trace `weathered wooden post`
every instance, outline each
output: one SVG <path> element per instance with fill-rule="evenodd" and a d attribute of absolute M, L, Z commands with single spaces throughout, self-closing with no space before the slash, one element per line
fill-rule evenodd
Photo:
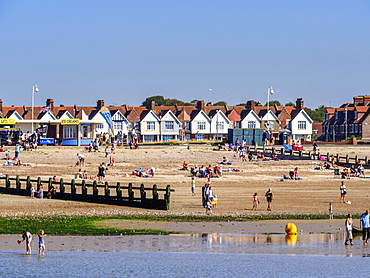
<path fill-rule="evenodd" d="M 72 179 L 71 182 L 71 195 L 75 195 L 76 193 L 76 188 L 75 179 Z"/>
<path fill-rule="evenodd" d="M 349 155 L 347 153 L 346 158 L 346 162 L 348 165 L 349 161 Z"/>
<path fill-rule="evenodd" d="M 53 180 L 54 179 L 50 178 L 48 180 L 48 193 L 50 191 L 53 186 Z"/>
<path fill-rule="evenodd" d="M 358 164 L 358 156 L 356 154 L 355 159 L 355 164 Z"/>
<path fill-rule="evenodd" d="M 335 156 L 336 160 L 336 163 L 339 164 L 340 160 L 339 162 L 340 158 L 339 160 L 339 154 L 336 154 L 336 158 Z"/>
<path fill-rule="evenodd" d="M 140 192 L 141 202 L 144 203 L 146 198 L 146 193 L 144 188 L 144 184 L 141 184 L 140 188 Z"/>
<path fill-rule="evenodd" d="M 19 175 L 16 175 L 16 187 L 17 193 L 18 195 L 21 189 L 21 185 Z"/>
<path fill-rule="evenodd" d="M 283 148 L 282 147 L 280 151 L 282 155 L 285 155 L 285 149 Z"/>
<path fill-rule="evenodd" d="M 42 184 L 42 182 L 41 177 L 38 177 L 37 182 L 37 189 L 39 189 Z"/>
<path fill-rule="evenodd" d="M 272 147 L 272 152 L 271 150 L 272 154 L 275 154 L 276 153 L 275 148 L 276 147 Z"/>
<path fill-rule="evenodd" d="M 330 155 L 331 154 L 327 153 L 327 158 L 326 156 L 327 161 L 330 161 Z"/>
<path fill-rule="evenodd" d="M 170 185 L 167 185 L 166 190 L 165 197 L 164 195 L 166 204 L 166 210 L 169 210 L 170 206 L 170 194 L 171 190 L 170 189 Z"/>
<path fill-rule="evenodd" d="M 158 196 L 157 185 L 154 184 L 153 187 L 152 191 L 153 190 L 152 196 L 153 194 L 153 199 L 154 201 L 158 201 Z"/>
<path fill-rule="evenodd" d="M 108 182 L 106 180 L 105 185 L 105 197 L 109 197 L 110 195 L 110 191 Z"/>
<path fill-rule="evenodd" d="M 87 197 L 87 192 L 86 181 L 84 180 L 83 179 L 81 187 L 83 197 L 86 201 Z"/>
<path fill-rule="evenodd" d="M 300 158 L 302 155 L 302 150 L 299 150 L 298 154 Z"/>
<path fill-rule="evenodd" d="M 120 182 L 117 182 L 116 189 L 116 194 L 118 199 L 122 198 L 122 193 L 120 185 Z"/>
<path fill-rule="evenodd" d="M 129 183 L 128 188 L 128 193 L 129 201 L 132 202 L 133 202 L 134 198 L 134 192 L 132 188 L 132 183 Z"/>
<path fill-rule="evenodd" d="M 98 195 L 97 181 L 95 180 L 93 183 L 93 196 L 97 197 Z"/>
<path fill-rule="evenodd" d="M 30 176 L 27 176 L 26 187 L 27 191 L 30 191 L 30 189 L 32 185 L 31 186 L 31 181 Z"/>
<path fill-rule="evenodd" d="M 7 173 L 5 179 L 5 184 L 6 188 L 10 188 L 10 181 L 9 176 Z"/>
<path fill-rule="evenodd" d="M 365 160 L 365 165 L 368 165 L 368 157 L 366 155 Z"/>
<path fill-rule="evenodd" d="M 65 191 L 64 181 L 62 177 L 59 182 L 59 190 L 61 195 L 62 195 L 66 192 Z"/>

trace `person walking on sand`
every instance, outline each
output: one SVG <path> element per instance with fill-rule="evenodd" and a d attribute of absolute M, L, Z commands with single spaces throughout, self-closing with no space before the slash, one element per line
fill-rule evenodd
<path fill-rule="evenodd" d="M 333 220 L 333 208 L 332 203 L 329 203 L 329 219 L 332 220 Z"/>
<path fill-rule="evenodd" d="M 191 187 L 192 196 L 195 196 L 195 181 L 194 176 L 193 178 L 192 176 Z"/>
<path fill-rule="evenodd" d="M 270 189 L 269 187 L 265 195 L 266 199 L 268 203 L 268 205 L 267 210 L 270 211 L 271 211 L 271 204 L 273 199 L 273 195 L 271 187 Z"/>
<path fill-rule="evenodd" d="M 345 196 L 347 193 L 346 187 L 343 180 L 342 182 L 341 180 L 340 193 L 340 203 L 343 203 L 341 202 L 345 203 Z"/>
<path fill-rule="evenodd" d="M 258 192 L 254 193 L 253 198 L 253 205 L 252 210 L 253 210 L 257 211 L 259 202 L 257 194 L 257 193 Z"/>
<path fill-rule="evenodd" d="M 364 214 L 361 215 L 360 222 L 360 229 L 362 229 L 362 235 L 363 245 L 368 245 L 368 242 L 370 230 L 369 212 L 369 210 L 366 210 Z"/>
<path fill-rule="evenodd" d="M 22 241 L 18 242 L 19 244 L 25 241 L 26 241 L 26 254 L 31 254 L 31 249 L 32 235 L 31 233 L 27 231 L 23 231 L 22 234 Z"/>
<path fill-rule="evenodd" d="M 39 255 L 44 256 L 45 248 L 44 238 L 45 236 L 44 230 L 40 230 L 38 234 L 39 240 Z"/>
<path fill-rule="evenodd" d="M 353 240 L 352 230 L 353 228 L 353 223 L 352 214 L 348 214 L 346 221 L 345 219 L 346 236 L 345 245 L 354 245 Z"/>

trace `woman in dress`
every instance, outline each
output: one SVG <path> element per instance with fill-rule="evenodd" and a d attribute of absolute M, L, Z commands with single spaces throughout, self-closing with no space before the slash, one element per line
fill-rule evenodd
<path fill-rule="evenodd" d="M 353 223 L 352 214 L 348 214 L 347 219 L 345 221 L 346 232 L 346 236 L 345 245 L 354 245 L 353 241 L 352 243 L 353 237 L 352 233 Z"/>

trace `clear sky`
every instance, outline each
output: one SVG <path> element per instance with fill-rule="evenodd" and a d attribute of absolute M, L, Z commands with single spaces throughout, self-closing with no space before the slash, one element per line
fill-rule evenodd
<path fill-rule="evenodd" d="M 35 82 L 40 90 L 35 96 L 35 105 L 44 105 L 47 98 L 53 98 L 56 104 L 93 106 L 98 99 L 104 99 L 107 105 L 139 105 L 149 96 L 157 95 L 189 102 L 195 99 L 214 102 L 222 100 L 231 105 L 253 100 L 265 103 L 267 99 L 267 87 L 273 86 L 275 93 L 270 99 L 279 101 L 283 104 L 303 98 L 306 106 L 313 109 L 322 104 L 336 107 L 352 100 L 353 96 L 370 94 L 370 0 L 349 1 L 333 0 L 292 1 L 260 0 L 256 1 L 240 0 L 178 0 L 117 1 L 109 0 L 59 0 L 0 0 L 0 59 L 1 97 L 5 105 L 31 105 L 32 86 Z"/>

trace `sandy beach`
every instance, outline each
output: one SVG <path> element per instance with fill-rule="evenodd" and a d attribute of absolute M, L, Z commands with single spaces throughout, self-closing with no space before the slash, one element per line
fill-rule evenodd
<path fill-rule="evenodd" d="M 196 216 L 205 215 L 205 211 L 201 204 L 201 187 L 207 180 L 203 178 L 196 178 L 196 196 L 191 196 L 191 180 L 190 173 L 179 169 L 185 160 L 190 166 L 216 165 L 225 155 L 233 164 L 226 166 L 222 178 L 213 178 L 211 183 L 214 193 L 218 198 L 218 206 L 213 211 L 214 215 L 237 217 L 247 215 L 251 216 L 266 215 L 293 215 L 328 214 L 329 201 L 333 203 L 334 215 L 361 214 L 367 207 L 370 195 L 368 188 L 370 180 L 365 178 L 352 178 L 344 181 L 347 187 L 347 198 L 352 204 L 339 203 L 340 196 L 339 189 L 341 179 L 335 177 L 332 170 L 314 170 L 317 162 L 309 160 L 299 160 L 261 161 L 243 162 L 230 151 L 214 151 L 210 145 L 191 145 L 190 149 L 185 146 L 144 146 L 137 150 L 119 147 L 113 155 L 117 165 L 108 168 L 106 180 L 113 183 L 120 181 L 122 185 L 131 182 L 135 185 L 144 184 L 150 186 L 156 184 L 160 189 L 169 184 L 175 191 L 171 196 L 171 207 L 169 211 L 152 210 L 90 203 L 43 199 L 32 199 L 20 196 L 0 195 L 0 216 L 22 217 L 35 215 L 54 216 L 113 216 L 117 215 L 136 216 L 156 216 L 165 215 Z M 31 164 L 31 166 L 0 166 L 2 174 L 48 178 L 55 176 L 68 180 L 72 179 L 80 167 L 76 166 L 77 152 L 85 155 L 85 165 L 81 170 L 87 170 L 92 177 L 96 176 L 99 163 L 104 162 L 109 163 L 109 157 L 105 158 L 103 152 L 86 152 L 83 147 L 39 147 L 37 151 L 22 152 L 20 158 L 22 162 Z M 320 152 L 325 153 L 364 157 L 369 153 L 370 148 L 366 146 L 349 146 L 339 147 L 325 146 L 320 148 Z M 155 177 L 142 178 L 131 175 L 134 169 L 156 167 Z M 266 211 L 267 204 L 264 195 L 268 187 L 273 189 L 274 196 L 272 211 Z M 282 180 L 282 176 L 288 174 L 294 167 L 298 167 L 301 180 Z M 257 211 L 252 211 L 252 195 L 257 192 L 261 203 Z M 185 227 L 179 227 L 179 231 L 188 232 L 192 230 Z M 241 172 L 227 172 L 232 169 L 237 169 Z M 11 151 L 14 155 L 14 147 L 10 147 Z M 172 226 L 168 230 L 177 230 Z M 311 145 L 305 147 L 311 150 Z M 118 225 L 112 222 L 108 225 Z"/>

